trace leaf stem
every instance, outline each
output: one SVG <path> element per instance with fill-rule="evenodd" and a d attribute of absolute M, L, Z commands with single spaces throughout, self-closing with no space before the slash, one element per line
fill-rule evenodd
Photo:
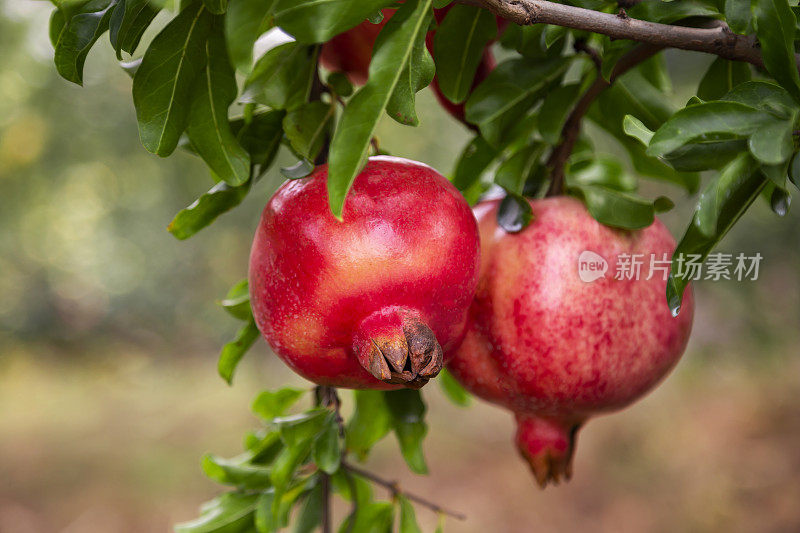
<path fill-rule="evenodd" d="M 365 470 L 353 465 L 348 462 L 342 461 L 342 467 L 347 471 L 359 476 L 385 488 L 391 492 L 394 497 L 402 496 L 425 507 L 426 507 L 437 513 L 445 514 L 460 520 L 466 520 L 466 515 L 458 512 L 446 509 L 440 505 L 415 494 L 402 490 L 397 482 L 385 479 L 371 472 Z"/>

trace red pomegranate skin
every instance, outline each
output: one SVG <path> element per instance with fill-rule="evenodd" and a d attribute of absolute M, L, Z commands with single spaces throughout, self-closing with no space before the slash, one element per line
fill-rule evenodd
<path fill-rule="evenodd" d="M 399 158 L 372 157 L 357 178 L 346 200 L 341 222 L 330 213 L 326 188 L 327 166 L 319 166 L 309 177 L 285 183 L 265 206 L 251 250 L 249 274 L 251 303 L 256 323 L 275 352 L 295 371 L 316 384 L 350 388 L 390 389 L 421 386 L 438 371 L 463 338 L 467 313 L 478 280 L 479 244 L 476 222 L 467 202 L 449 181 L 427 165 Z M 399 366 L 384 377 L 372 365 L 376 349 Z M 392 370 L 382 360 L 384 373 Z"/>
<path fill-rule="evenodd" d="M 647 281 L 651 253 L 659 260 L 670 257 L 677 244 L 665 226 L 657 219 L 647 228 L 636 231 L 613 229 L 595 221 L 580 201 L 564 196 L 531 201 L 534 221 L 519 234 L 506 233 L 496 223 L 499 200 L 484 201 L 475 207 L 482 247 L 481 272 L 465 339 L 447 368 L 473 394 L 514 411 L 518 425 L 516 443 L 541 486 L 571 476 L 571 464 L 577 430 L 590 416 L 623 408 L 653 388 L 677 363 L 687 344 L 693 317 L 693 296 L 690 288 L 685 293 L 681 313 L 673 318 L 665 299 L 666 283 L 660 271 Z M 600 255 L 609 263 L 605 276 L 587 283 L 578 276 L 578 257 L 586 249 Z M 640 279 L 615 279 L 619 254 L 644 254 Z"/>
<path fill-rule="evenodd" d="M 380 23 L 376 24 L 365 21 L 349 30 L 332 38 L 321 47 L 320 60 L 323 66 L 329 70 L 345 72 L 354 85 L 366 84 L 373 47 L 379 32 L 394 13 L 395 9 L 382 9 L 384 17 Z M 430 86 L 437 100 L 449 114 L 472 129 L 477 129 L 465 120 L 464 103 L 456 104 L 449 101 L 440 91 L 437 78 L 435 76 Z M 491 51 L 487 48 L 479 65 L 472 85 L 473 89 L 483 82 L 497 64 Z M 441 23 L 454 4 L 433 11 L 437 23 Z M 433 37 L 435 32 L 429 32 L 426 36 L 426 47 L 433 54 Z M 508 21 L 497 17 L 498 35 L 507 27 Z"/>
<path fill-rule="evenodd" d="M 378 24 L 373 24 L 367 20 L 345 32 L 337 35 L 322 45 L 320 52 L 320 62 L 327 70 L 344 72 L 353 84 L 362 85 L 366 83 L 374 44 L 380 31 L 395 11 L 394 9 L 383 9 L 382 13 L 384 17 Z"/>

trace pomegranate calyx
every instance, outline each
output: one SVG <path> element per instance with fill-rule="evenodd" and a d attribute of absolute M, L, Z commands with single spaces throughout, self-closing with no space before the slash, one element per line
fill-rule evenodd
<path fill-rule="evenodd" d="M 557 484 L 562 480 L 567 481 L 572 477 L 572 463 L 577 433 L 583 421 L 563 421 L 555 419 L 539 417 L 525 413 L 516 413 L 518 427 L 516 435 L 516 443 L 521 454 L 527 461 L 536 480 L 541 488 L 545 488 L 548 483 Z"/>
<path fill-rule="evenodd" d="M 387 383 L 404 385 L 410 388 L 419 389 L 439 373 L 443 366 L 443 351 L 432 330 L 417 317 L 395 309 L 381 311 L 367 317 L 359 327 L 354 340 L 354 350 L 361 365 L 376 378 Z"/>

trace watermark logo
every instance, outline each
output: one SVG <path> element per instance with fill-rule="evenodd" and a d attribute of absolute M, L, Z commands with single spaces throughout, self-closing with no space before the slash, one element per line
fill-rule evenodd
<path fill-rule="evenodd" d="M 727 280 L 757 280 L 762 256 L 759 252 L 749 257 L 742 253 L 736 255 L 721 253 L 709 254 L 704 262 L 701 254 L 679 254 L 674 259 L 665 253 L 659 256 L 655 254 L 622 254 L 616 257 L 616 266 L 613 278 L 617 280 L 649 280 L 656 276 L 666 281 L 673 266 L 677 277 L 689 280 L 708 280 L 712 281 Z M 581 280 L 588 283 L 605 276 L 609 268 L 608 261 L 603 257 L 593 251 L 585 250 L 578 257 L 578 273 Z"/>
<path fill-rule="evenodd" d="M 584 282 L 592 282 L 602 277 L 604 277 L 608 269 L 608 263 L 600 254 L 587 250 L 581 253 L 578 260 L 578 272 L 580 279 Z"/>

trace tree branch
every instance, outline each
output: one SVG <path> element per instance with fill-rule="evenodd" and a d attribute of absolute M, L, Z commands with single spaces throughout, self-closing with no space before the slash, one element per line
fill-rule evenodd
<path fill-rule="evenodd" d="M 743 61 L 763 68 L 763 59 L 755 37 L 734 34 L 726 25 L 722 24 L 712 28 L 695 28 L 656 23 L 631 18 L 624 14 L 610 14 L 543 0 L 461 0 L 462 2 L 485 8 L 497 15 L 521 25 L 528 25 L 540 23 L 550 24 L 597 33 L 616 39 L 627 39 L 663 48 L 667 47 L 713 54 L 730 60 Z"/>
<path fill-rule="evenodd" d="M 548 159 L 546 166 L 551 170 L 551 181 L 546 196 L 555 196 L 563 193 L 565 167 L 568 160 L 580 135 L 582 120 L 594 101 L 601 92 L 607 88 L 620 76 L 635 66 L 651 57 L 662 49 L 661 47 L 644 44 L 635 48 L 621 58 L 614 67 L 608 81 L 603 78 L 599 72 L 595 81 L 580 98 L 566 120 L 561 132 L 561 143 L 555 146 Z"/>
<path fill-rule="evenodd" d="M 437 504 L 417 495 L 401 490 L 397 482 L 390 481 L 382 478 L 368 471 L 362 469 L 342 460 L 342 466 L 345 470 L 357 475 L 389 490 L 395 496 L 402 496 L 434 511 L 434 512 L 446 514 L 459 520 L 465 520 L 466 516 L 464 514 L 447 509 Z"/>

